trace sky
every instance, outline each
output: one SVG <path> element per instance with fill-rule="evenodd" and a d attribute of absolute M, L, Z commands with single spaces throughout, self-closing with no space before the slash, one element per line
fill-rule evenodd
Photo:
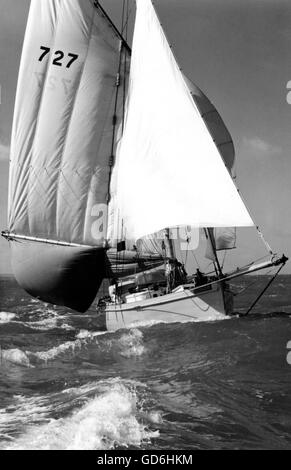
<path fill-rule="evenodd" d="M 219 111 L 233 138 L 236 151 L 236 182 L 255 222 L 261 229 L 274 251 L 291 255 L 291 158 L 290 154 L 291 92 L 291 2 L 286 0 L 156 0 L 154 4 L 165 32 L 183 72 L 203 90 Z M 0 77 L 1 93 L 0 116 L 0 229 L 7 229 L 7 213 L 8 160 L 14 102 L 19 64 L 30 0 L 0 0 Z M 234 262 L 239 265 L 260 257 L 265 252 L 253 229 L 241 229 L 238 233 L 238 250 L 233 254 Z M 122 0 L 101 0 L 102 4 L 118 27 L 120 23 Z M 0 273 L 11 273 L 8 243 L 0 240 Z M 282 271 L 291 274 L 291 261 Z M 131 31 L 134 17 L 134 11 L 130 17 Z"/>

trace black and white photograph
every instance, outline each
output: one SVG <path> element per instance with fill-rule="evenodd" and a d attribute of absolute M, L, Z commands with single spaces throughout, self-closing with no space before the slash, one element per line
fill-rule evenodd
<path fill-rule="evenodd" d="M 126 468 L 138 465 L 195 465 L 195 450 L 291 450 L 291 261 L 291 88 L 291 1 L 283 0 L 0 0 L 0 451 L 94 451 L 94 464 Z"/>

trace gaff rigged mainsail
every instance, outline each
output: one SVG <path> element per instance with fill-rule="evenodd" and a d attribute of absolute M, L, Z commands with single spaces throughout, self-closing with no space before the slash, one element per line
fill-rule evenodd
<path fill-rule="evenodd" d="M 13 271 L 18 282 L 32 295 L 56 304 L 63 304 L 78 310 L 86 310 L 93 300 L 104 273 L 104 253 L 103 245 L 107 235 L 107 210 L 112 158 L 113 125 L 118 125 L 121 119 L 122 99 L 121 93 L 116 104 L 117 86 L 122 86 L 123 69 L 119 61 L 126 60 L 126 49 L 122 53 L 120 37 L 97 5 L 89 0 L 32 0 L 21 61 L 12 134 L 9 205 L 9 230 L 11 237 Z"/>

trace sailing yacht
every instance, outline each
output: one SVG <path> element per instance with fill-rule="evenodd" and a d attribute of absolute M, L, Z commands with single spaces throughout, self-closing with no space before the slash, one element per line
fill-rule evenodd
<path fill-rule="evenodd" d="M 95 315 L 106 329 L 111 330 L 139 325 L 145 322 L 181 322 L 217 319 L 233 313 L 232 296 L 228 281 L 237 276 L 274 266 L 280 270 L 288 259 L 283 256 L 278 259 L 270 249 L 270 260 L 228 273 L 223 273 L 217 254 L 218 250 L 234 248 L 236 227 L 253 227 L 254 223 L 235 185 L 232 175 L 234 152 L 232 139 L 215 107 L 201 91 L 183 75 L 162 28 L 151 0 L 137 0 L 132 50 L 98 1 L 86 0 L 31 0 L 31 4 L 19 73 L 12 134 L 8 209 L 9 213 L 8 229 L 1 234 L 10 242 L 13 272 L 19 284 L 31 295 L 46 302 L 84 312 L 90 308 L 105 278 L 111 280 L 110 294 L 99 301 Z M 172 237 L 173 229 L 187 226 L 203 232 L 207 240 L 208 256 L 213 261 L 214 271 L 210 276 L 187 275 L 176 255 Z"/>

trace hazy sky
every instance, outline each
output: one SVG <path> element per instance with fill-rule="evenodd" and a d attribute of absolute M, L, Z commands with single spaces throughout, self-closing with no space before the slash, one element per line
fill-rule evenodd
<path fill-rule="evenodd" d="M 254 219 L 275 251 L 291 254 L 291 183 L 290 133 L 291 115 L 291 105 L 287 101 L 287 84 L 291 79 L 291 0 L 155 0 L 155 6 L 169 41 L 172 45 L 177 59 L 185 74 L 203 90 L 219 110 L 233 137 L 237 156 L 236 161 L 237 183 Z M 8 153 L 19 62 L 30 0 L 0 0 L 0 74 L 1 94 L 0 117 L 0 229 L 7 228 L 6 217 L 8 166 Z M 262 252 L 252 229 L 240 230 L 238 243 L 240 248 L 234 257 L 238 265 L 260 256 Z M 101 3 L 118 25 L 120 20 L 122 0 L 102 0 Z M 0 273 L 10 272 L 8 244 L 0 240 Z M 284 272 L 291 272 L 291 262 L 286 267 Z"/>

